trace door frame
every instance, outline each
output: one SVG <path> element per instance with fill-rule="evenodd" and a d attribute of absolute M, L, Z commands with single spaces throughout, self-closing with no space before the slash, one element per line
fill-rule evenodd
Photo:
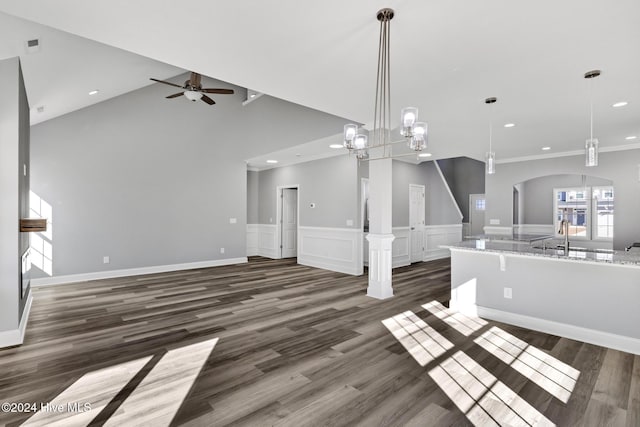
<path fill-rule="evenodd" d="M 283 189 L 297 189 L 296 235 L 296 257 L 298 256 L 298 252 L 300 248 L 300 230 L 299 232 L 300 224 L 300 184 L 292 184 L 289 185 L 276 186 L 276 237 L 277 235 L 276 242 L 277 247 L 276 250 L 277 259 L 281 259 L 282 257 L 282 199 Z"/>
<path fill-rule="evenodd" d="M 368 188 L 369 182 L 369 178 L 363 177 L 360 180 L 360 227 L 362 239 L 362 263 L 363 267 L 368 265 L 368 241 L 366 240 L 366 236 L 369 232 L 369 230 L 365 231 L 364 229 L 365 219 L 365 184 Z"/>
<path fill-rule="evenodd" d="M 426 185 L 422 184 L 409 184 L 409 249 L 409 259 L 410 263 L 419 262 L 424 261 L 425 250 L 426 246 L 425 241 L 426 237 L 425 233 L 426 229 Z M 420 261 L 413 261 L 413 240 L 411 226 L 411 191 L 412 187 L 422 188 L 423 201 L 422 242 L 422 255 Z"/>

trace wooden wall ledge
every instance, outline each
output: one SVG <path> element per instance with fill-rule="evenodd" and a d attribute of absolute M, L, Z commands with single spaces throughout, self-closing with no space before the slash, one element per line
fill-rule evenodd
<path fill-rule="evenodd" d="M 20 220 L 20 232 L 42 232 L 46 231 L 47 227 L 47 220 L 38 218 L 24 218 Z"/>

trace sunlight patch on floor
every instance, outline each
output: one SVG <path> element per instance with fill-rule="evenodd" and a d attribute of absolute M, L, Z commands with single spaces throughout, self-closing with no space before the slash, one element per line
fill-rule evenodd
<path fill-rule="evenodd" d="M 469 317 L 454 310 L 449 309 L 437 301 L 432 301 L 427 304 L 421 306 L 465 336 L 467 336 L 487 325 L 488 323 L 482 319 L 477 317 Z"/>
<path fill-rule="evenodd" d="M 411 311 L 407 311 L 400 314 L 384 320 L 382 322 L 393 335 L 414 358 L 422 367 L 444 353 L 449 349 L 453 348 L 453 344 L 428 325 Z"/>
<path fill-rule="evenodd" d="M 475 426 L 497 426 L 501 425 L 524 426 L 554 426 L 554 424 L 518 395 L 463 352 L 459 351 L 430 371 L 429 375 Z"/>
<path fill-rule="evenodd" d="M 579 371 L 534 347 L 501 329 L 497 327 L 492 328 L 473 341 L 510 366 L 564 403 L 568 402 L 580 373 Z"/>

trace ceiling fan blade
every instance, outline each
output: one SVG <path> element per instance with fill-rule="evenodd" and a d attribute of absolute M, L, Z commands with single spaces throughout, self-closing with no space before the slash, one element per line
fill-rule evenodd
<path fill-rule="evenodd" d="M 159 80 L 154 78 L 150 78 L 150 80 L 161 83 L 169 85 L 180 88 L 184 88 L 182 86 L 172 83 L 165 81 Z"/>
<path fill-rule="evenodd" d="M 225 94 L 234 94 L 234 91 L 230 89 L 220 89 L 210 88 L 208 89 L 201 89 L 200 92 L 206 93 Z"/>
<path fill-rule="evenodd" d="M 181 92 L 171 95 L 170 95 L 165 98 L 170 99 L 175 98 L 183 95 L 183 92 Z"/>
<path fill-rule="evenodd" d="M 201 99 L 204 102 L 210 105 L 216 104 L 215 103 L 215 101 L 207 96 L 205 95 L 203 95 Z"/>

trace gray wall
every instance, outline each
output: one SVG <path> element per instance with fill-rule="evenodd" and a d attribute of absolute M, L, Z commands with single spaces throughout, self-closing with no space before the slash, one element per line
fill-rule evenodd
<path fill-rule="evenodd" d="M 28 245 L 28 237 L 19 232 L 19 219 L 28 212 L 28 177 L 23 177 L 21 161 L 28 165 L 28 129 L 29 111 L 18 58 L 12 58 L 0 61 L 0 143 L 0 332 L 17 329 L 24 306 L 20 293 L 20 257 Z"/>
<path fill-rule="evenodd" d="M 183 97 L 171 100 L 164 99 L 172 90 L 161 83 L 153 85 L 37 125 L 32 128 L 32 189 L 53 207 L 53 274 L 62 275 L 242 257 L 246 256 L 247 180 L 245 159 L 334 134 L 345 124 L 343 119 L 266 96 L 242 107 L 244 89 L 234 87 L 236 95 L 214 96 L 216 106 L 190 102 Z M 203 87 L 227 87 L 231 85 L 204 78 Z M 181 84 L 188 76 L 182 75 L 172 80 Z M 103 256 L 110 256 L 111 264 L 103 264 Z M 236 218 L 237 223 L 230 225 L 230 218 Z"/>
<path fill-rule="evenodd" d="M 595 176 L 613 181 L 615 192 L 615 209 L 614 240 L 613 245 L 615 249 L 621 249 L 634 242 L 640 241 L 640 225 L 637 220 L 640 215 L 640 187 L 638 166 L 640 162 L 640 149 L 600 153 L 599 166 L 591 168 L 584 167 L 584 156 L 575 156 L 499 164 L 495 175 L 486 176 L 486 225 L 492 219 L 500 220 L 500 226 L 512 226 L 512 193 L 514 184 L 541 176 L 560 174 L 574 174 Z"/>
<path fill-rule="evenodd" d="M 259 172 L 259 207 L 258 222 L 262 224 L 275 224 L 276 218 L 276 190 L 278 186 L 293 185 L 299 185 L 298 197 L 300 226 L 309 226 L 345 228 L 357 228 L 360 211 L 358 197 L 358 175 L 357 160 L 352 156 L 343 155 L 289 166 L 275 168 Z M 353 220 L 353 226 L 346 226 L 347 220 Z M 315 203 L 316 208 L 310 208 L 310 203 Z"/>
<path fill-rule="evenodd" d="M 259 173 L 256 171 L 247 171 L 247 224 L 257 224 L 259 220 L 258 215 L 259 209 L 258 205 L 259 201 Z"/>
<path fill-rule="evenodd" d="M 394 227 L 405 227 L 409 225 L 409 184 L 425 185 L 425 221 L 426 225 L 460 224 L 460 217 L 453 201 L 447 190 L 446 184 L 441 177 L 432 161 L 421 163 L 417 165 L 405 162 L 394 160 L 392 172 L 393 176 L 393 206 L 392 221 Z"/>
<path fill-rule="evenodd" d="M 485 191 L 485 163 L 465 157 L 459 157 L 457 158 L 437 160 L 445 178 L 463 215 L 463 222 L 469 222 L 469 194 L 483 194 Z"/>
<path fill-rule="evenodd" d="M 613 183 L 609 180 L 596 177 L 586 176 L 584 183 L 581 175 L 568 175 L 552 175 L 531 179 L 523 183 L 521 193 L 523 213 L 523 224 L 556 224 L 553 220 L 553 194 L 554 188 L 565 188 L 587 186 L 599 186 L 610 185 Z"/>

